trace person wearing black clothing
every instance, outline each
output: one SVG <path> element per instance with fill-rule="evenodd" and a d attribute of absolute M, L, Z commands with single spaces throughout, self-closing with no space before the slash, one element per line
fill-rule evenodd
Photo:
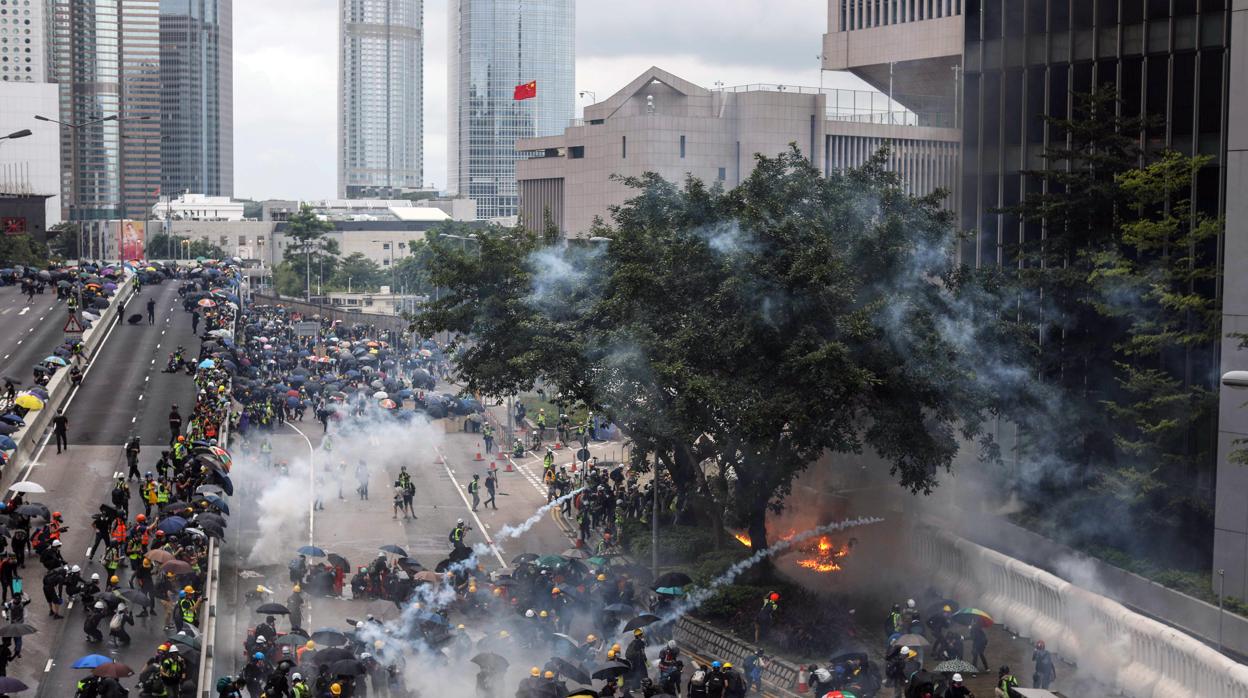
<path fill-rule="evenodd" d="M 125 445 L 125 453 L 128 465 L 128 469 L 127 480 L 134 479 L 142 482 L 143 477 L 138 467 L 138 460 L 141 449 L 140 441 L 140 437 L 136 435 Z"/>
<path fill-rule="evenodd" d="M 192 334 L 198 334 L 198 328 L 200 317 L 198 311 L 192 311 L 191 319 L 192 323 Z"/>
<path fill-rule="evenodd" d="M 149 325 L 154 325 L 155 308 L 156 304 L 154 298 L 149 298 L 149 299 L 146 305 L 147 311 L 147 316 Z"/>
<path fill-rule="evenodd" d="M 68 419 L 64 416 L 64 408 L 60 408 L 53 420 L 54 432 L 57 450 L 57 455 L 68 449 L 67 432 Z"/>
<path fill-rule="evenodd" d="M 485 482 L 485 486 L 488 496 L 484 503 L 484 507 L 491 507 L 497 511 L 496 498 L 496 493 L 497 479 L 492 469 L 487 475 Z"/>
<path fill-rule="evenodd" d="M 114 517 L 105 505 L 101 505 L 98 513 L 92 516 L 92 526 L 95 533 L 94 541 L 86 556 L 89 561 L 93 560 L 96 553 L 102 543 L 106 548 L 109 543 L 109 534 L 112 521 Z"/>
<path fill-rule="evenodd" d="M 178 407 L 175 403 L 171 408 L 168 418 L 170 433 L 170 442 L 174 442 L 180 433 L 183 420 L 178 410 Z"/>
<path fill-rule="evenodd" d="M 990 668 L 984 652 L 988 643 L 988 637 L 979 623 L 975 623 L 971 628 L 970 632 L 972 645 L 972 656 L 971 663 L 977 667 L 982 660 L 985 673 Z"/>

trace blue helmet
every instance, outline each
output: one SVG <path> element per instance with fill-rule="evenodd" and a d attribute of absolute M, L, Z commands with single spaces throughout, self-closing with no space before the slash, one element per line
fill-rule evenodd
<path fill-rule="evenodd" d="M 722 665 L 720 661 L 713 661 L 711 666 L 713 667 L 711 668 L 721 668 Z"/>
<path fill-rule="evenodd" d="M 266 657 L 263 653 L 257 652 L 253 655 L 253 659 L 258 660 L 262 660 Z"/>

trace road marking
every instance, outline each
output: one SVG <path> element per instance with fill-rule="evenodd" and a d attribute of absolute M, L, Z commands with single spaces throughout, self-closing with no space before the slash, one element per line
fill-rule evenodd
<path fill-rule="evenodd" d="M 24 340 L 20 340 L 16 343 L 18 344 L 22 344 Z"/>
<path fill-rule="evenodd" d="M 5 360 L 7 360 L 11 355 L 12 354 L 7 354 L 2 358 Z"/>
<path fill-rule="evenodd" d="M 29 312 L 30 308 L 28 305 L 27 307 L 23 307 L 19 312 L 18 314 L 19 316 L 24 315 L 28 312 Z"/>
<path fill-rule="evenodd" d="M 478 516 L 476 512 L 472 510 L 471 505 L 466 495 L 462 490 L 446 460 L 446 459 L 440 448 L 435 447 L 435 451 L 443 462 L 442 464 L 447 473 L 456 492 L 464 503 L 465 507 L 470 515 L 478 525 L 478 530 L 482 531 L 484 536 L 486 526 Z M 508 565 L 502 556 L 499 550 L 491 538 L 487 536 L 486 541 L 499 562 L 503 569 L 509 569 Z"/>
<path fill-rule="evenodd" d="M 309 474 L 308 527 L 308 545 L 314 545 L 315 502 L 316 498 L 315 490 L 316 486 L 315 477 L 315 451 L 309 438 L 306 434 L 289 422 L 282 422 L 301 436 L 307 444 L 309 449 Z M 311 604 L 308 604 L 307 610 L 308 616 L 307 624 L 311 626 Z"/>
<path fill-rule="evenodd" d="M 149 376 L 145 376 L 145 382 L 151 381 L 150 380 L 150 374 Z"/>
<path fill-rule="evenodd" d="M 0 310 L 0 315 L 5 314 L 11 312 L 12 308 L 6 308 L 2 310 Z"/>
<path fill-rule="evenodd" d="M 39 320 L 42 321 L 46 316 L 46 315 L 44 316 L 40 316 Z"/>
<path fill-rule="evenodd" d="M 137 416 L 133 417 L 132 418 L 132 424 L 136 422 L 137 420 Z"/>
<path fill-rule="evenodd" d="M 139 401 L 143 400 L 144 395 L 141 394 L 138 398 Z"/>
<path fill-rule="evenodd" d="M 49 658 L 46 663 L 44 673 L 49 673 L 53 665 L 53 659 Z"/>

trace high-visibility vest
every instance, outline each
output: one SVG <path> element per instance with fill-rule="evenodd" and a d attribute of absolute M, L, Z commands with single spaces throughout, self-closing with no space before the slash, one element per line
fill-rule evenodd
<path fill-rule="evenodd" d="M 189 598 L 184 598 L 179 603 L 183 620 L 188 623 L 193 624 L 196 622 L 196 611 L 194 602 Z"/>

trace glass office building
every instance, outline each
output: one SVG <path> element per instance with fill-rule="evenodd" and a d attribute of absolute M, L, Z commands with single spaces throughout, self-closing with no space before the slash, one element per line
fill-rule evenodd
<path fill-rule="evenodd" d="M 1043 115 L 1065 117 L 1072 108 L 1072 93 L 1089 93 L 1095 85 L 1116 85 L 1127 114 L 1165 117 L 1141 137 L 1150 152 L 1167 149 L 1213 156 L 1213 163 L 1198 175 L 1194 199 L 1202 209 L 1215 214 L 1224 210 L 1223 189 L 1230 25 L 1227 0 L 967 0 L 965 4 L 965 73 L 962 199 L 960 209 L 964 228 L 979 230 L 979 235 L 962 248 L 962 261 L 977 266 L 1009 263 L 1009 250 L 1021 240 L 1039 240 L 1042 225 L 993 211 L 1014 205 L 1041 184 L 1019 171 L 1044 169 L 1041 154 L 1051 142 Z"/>
<path fill-rule="evenodd" d="M 518 194 L 514 162 L 523 156 L 515 150 L 516 139 L 562 134 L 574 116 L 575 42 L 574 0 L 452 0 L 449 10 L 450 30 L 448 148 L 450 168 L 448 189 L 477 201 L 478 218 L 483 219 L 517 216 Z M 516 86 L 536 81 L 537 98 L 518 101 L 513 99 Z"/>
<path fill-rule="evenodd" d="M 232 0 L 160 0 L 161 142 L 161 193 L 174 196 L 187 192 L 216 196 L 233 195 Z"/>
<path fill-rule="evenodd" d="M 77 127 L 62 126 L 62 191 L 66 219 L 101 222 L 123 218 L 142 218 L 160 186 L 160 139 L 161 133 L 159 0 L 51 0 L 50 8 L 52 42 L 50 78 L 60 86 L 60 121 Z"/>
<path fill-rule="evenodd" d="M 391 198 L 407 190 L 421 188 L 423 178 L 423 0 L 342 0 L 340 4 L 339 91 L 338 120 L 338 195 L 343 198 Z"/>

